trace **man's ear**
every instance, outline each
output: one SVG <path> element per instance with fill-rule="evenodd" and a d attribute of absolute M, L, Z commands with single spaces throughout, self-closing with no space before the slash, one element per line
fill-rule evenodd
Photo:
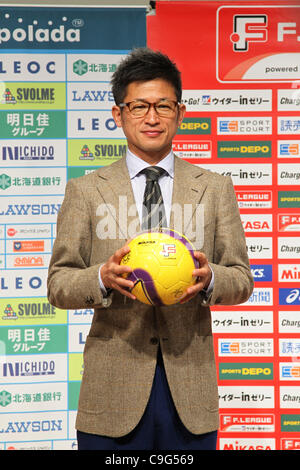
<path fill-rule="evenodd" d="M 115 104 L 112 108 L 112 115 L 117 126 L 118 127 L 122 127 L 122 124 L 121 111 L 120 107 L 116 105 Z"/>
<path fill-rule="evenodd" d="M 178 127 L 180 126 L 182 122 L 186 111 L 186 107 L 185 105 L 181 103 L 179 106 L 178 121 Z"/>

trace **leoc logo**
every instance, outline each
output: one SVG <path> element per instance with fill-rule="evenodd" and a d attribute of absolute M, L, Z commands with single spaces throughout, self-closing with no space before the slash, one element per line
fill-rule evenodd
<path fill-rule="evenodd" d="M 230 37 L 230 39 L 233 44 L 233 50 L 239 52 L 248 51 L 248 46 L 249 42 L 267 42 L 267 15 L 234 15 L 234 30 Z"/>

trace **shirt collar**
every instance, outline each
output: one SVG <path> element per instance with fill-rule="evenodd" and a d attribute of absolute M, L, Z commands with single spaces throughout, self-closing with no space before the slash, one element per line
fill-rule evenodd
<path fill-rule="evenodd" d="M 132 179 L 138 175 L 144 168 L 149 167 L 149 164 L 134 154 L 127 148 L 126 158 L 126 162 L 129 173 L 130 179 Z M 169 154 L 160 161 L 157 166 L 158 166 L 166 170 L 166 171 L 170 177 L 174 178 L 174 154 L 172 149 Z"/>

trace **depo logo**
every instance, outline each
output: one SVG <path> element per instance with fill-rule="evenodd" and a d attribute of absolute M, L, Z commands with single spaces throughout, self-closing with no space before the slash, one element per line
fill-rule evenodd
<path fill-rule="evenodd" d="M 248 46 L 249 42 L 267 42 L 267 15 L 234 15 L 234 24 L 233 33 L 231 34 L 230 39 L 233 44 L 233 50 L 238 52 L 242 52 L 248 51 Z"/>

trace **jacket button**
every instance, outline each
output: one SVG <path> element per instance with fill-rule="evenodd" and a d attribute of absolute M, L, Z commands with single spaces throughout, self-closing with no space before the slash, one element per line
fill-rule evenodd
<path fill-rule="evenodd" d="M 158 338 L 157 337 L 153 337 L 150 339 L 150 343 L 153 345 L 154 345 L 158 344 Z"/>

